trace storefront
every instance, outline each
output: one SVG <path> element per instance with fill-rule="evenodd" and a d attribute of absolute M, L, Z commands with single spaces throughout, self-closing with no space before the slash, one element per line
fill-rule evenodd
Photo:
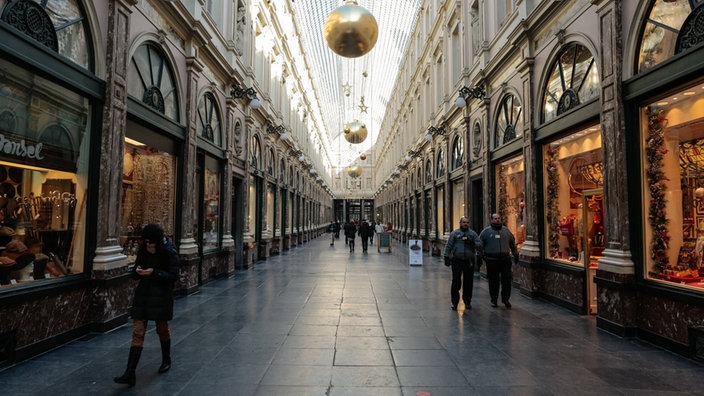
<path fill-rule="evenodd" d="M 51 2 L 44 4 L 0 1 L 0 138 L 0 318 L 0 365 L 26 357 L 61 343 L 63 338 L 102 317 L 93 311 L 90 302 L 101 303 L 92 299 L 90 285 L 93 266 L 91 259 L 96 248 L 96 198 L 99 194 L 101 127 L 104 84 L 96 75 L 95 56 L 96 47 L 86 13 L 77 1 Z"/>

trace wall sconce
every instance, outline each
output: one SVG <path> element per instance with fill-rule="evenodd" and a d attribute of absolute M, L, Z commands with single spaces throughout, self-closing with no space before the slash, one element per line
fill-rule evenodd
<path fill-rule="evenodd" d="M 406 162 L 410 162 L 413 158 L 416 158 L 421 157 L 421 153 L 418 151 L 413 150 L 409 150 L 409 151 L 405 158 Z"/>
<path fill-rule="evenodd" d="M 281 140 L 286 140 L 288 139 L 288 135 L 286 132 L 286 128 L 282 125 L 273 126 L 275 125 L 269 125 L 266 130 L 268 134 L 275 134 L 275 133 L 280 135 Z"/>
<path fill-rule="evenodd" d="M 243 88 L 238 84 L 233 86 L 233 87 L 230 93 L 232 97 L 238 99 L 246 97 L 246 98 L 250 99 L 249 105 L 252 109 L 256 109 L 260 107 L 261 103 L 256 95 L 256 91 L 251 87 Z"/>
<path fill-rule="evenodd" d="M 482 86 L 478 86 L 470 88 L 465 86 L 459 89 L 459 95 L 455 102 L 455 107 L 465 107 L 467 104 L 467 100 L 471 98 L 478 99 L 482 99 L 486 96 L 486 92 Z"/>
<path fill-rule="evenodd" d="M 433 137 L 437 135 L 442 135 L 446 134 L 447 131 L 445 125 L 440 125 L 442 126 L 436 127 L 432 126 L 428 128 L 425 138 L 428 141 L 432 141 Z"/>

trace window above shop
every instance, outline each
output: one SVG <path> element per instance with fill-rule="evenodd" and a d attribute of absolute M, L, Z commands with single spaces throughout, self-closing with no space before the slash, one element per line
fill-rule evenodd
<path fill-rule="evenodd" d="M 638 63 L 636 67 L 636 73 L 641 73 L 649 70 L 657 65 L 679 53 L 687 51 L 695 47 L 700 47 L 704 41 L 701 29 L 701 21 L 704 16 L 704 0 L 654 0 L 652 4 L 640 36 Z"/>
<path fill-rule="evenodd" d="M 436 177 L 439 178 L 445 175 L 446 171 L 446 167 L 445 162 L 446 161 L 445 156 L 444 150 L 439 150 L 438 153 L 436 170 L 437 168 Z"/>
<path fill-rule="evenodd" d="M 458 136 L 453 142 L 452 151 L 451 170 L 453 171 L 459 168 L 463 165 L 464 159 L 464 150 L 463 139 Z"/>
<path fill-rule="evenodd" d="M 173 71 L 162 50 L 155 43 L 145 43 L 136 49 L 130 62 L 128 72 L 128 93 L 143 104 L 162 114 L 174 122 L 180 122 L 178 92 L 175 82 Z"/>
<path fill-rule="evenodd" d="M 495 124 L 495 133 L 494 148 L 498 148 L 511 142 L 522 136 L 522 107 L 519 99 L 514 95 L 509 93 L 504 96 L 498 106 L 498 111 Z"/>
<path fill-rule="evenodd" d="M 22 0 L 14 1 L 0 0 L 0 19 L 38 42 L 42 45 L 69 59 L 83 68 L 93 71 L 93 59 L 85 14 L 79 0 Z"/>
<path fill-rule="evenodd" d="M 599 98 L 600 86 L 599 73 L 593 56 L 587 48 L 577 43 L 572 43 L 565 46 L 557 57 L 552 66 L 544 89 L 542 121 L 548 122 L 592 99 Z"/>
<path fill-rule="evenodd" d="M 218 146 L 222 146 L 221 118 L 216 99 L 212 93 L 208 92 L 203 95 L 199 101 L 197 113 L 197 128 L 198 136 Z"/>

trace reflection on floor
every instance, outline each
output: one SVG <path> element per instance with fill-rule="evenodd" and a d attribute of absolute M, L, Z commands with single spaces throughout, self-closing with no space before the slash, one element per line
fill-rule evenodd
<path fill-rule="evenodd" d="M 232 278 L 207 283 L 199 293 L 176 300 L 176 318 L 171 322 L 174 341 L 172 370 L 162 375 L 156 374 L 160 361 L 159 342 L 152 323 L 137 372 L 137 387 L 130 389 L 113 383 L 112 377 L 123 373 L 128 355 L 131 326 L 127 324 L 107 334 L 94 334 L 0 372 L 0 388 L 5 395 L 102 395 L 121 392 L 156 395 L 421 395 L 645 395 L 702 395 L 703 365 L 640 341 L 622 339 L 596 329 L 594 317 L 580 316 L 541 300 L 527 299 L 514 290 L 511 310 L 490 307 L 486 279 L 476 279 L 472 311 L 451 311 L 449 298 L 450 272 L 437 257 L 424 256 L 422 266 L 409 266 L 406 248 L 395 242 L 392 254 L 376 252 L 376 245 L 370 245 L 369 253 L 349 252 L 342 239 L 330 247 L 328 237 L 321 237 L 283 254 L 255 264 L 254 268 L 236 272 Z"/>

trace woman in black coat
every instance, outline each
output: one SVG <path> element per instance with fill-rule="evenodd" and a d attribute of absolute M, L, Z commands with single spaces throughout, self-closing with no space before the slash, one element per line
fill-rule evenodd
<path fill-rule="evenodd" d="M 163 373 L 169 370 L 171 365 L 170 349 L 171 339 L 168 321 L 173 318 L 173 286 L 179 275 L 178 254 L 174 245 L 165 237 L 162 227 L 156 224 L 150 224 L 144 227 L 142 234 L 142 243 L 138 252 L 132 273 L 132 277 L 139 280 L 135 292 L 131 314 L 133 321 L 133 334 L 127 368 L 123 375 L 113 378 L 115 382 L 133 386 L 136 381 L 135 371 L 142 352 L 148 320 L 156 321 L 156 331 L 160 339 L 162 351 L 162 362 L 158 372 Z"/>

